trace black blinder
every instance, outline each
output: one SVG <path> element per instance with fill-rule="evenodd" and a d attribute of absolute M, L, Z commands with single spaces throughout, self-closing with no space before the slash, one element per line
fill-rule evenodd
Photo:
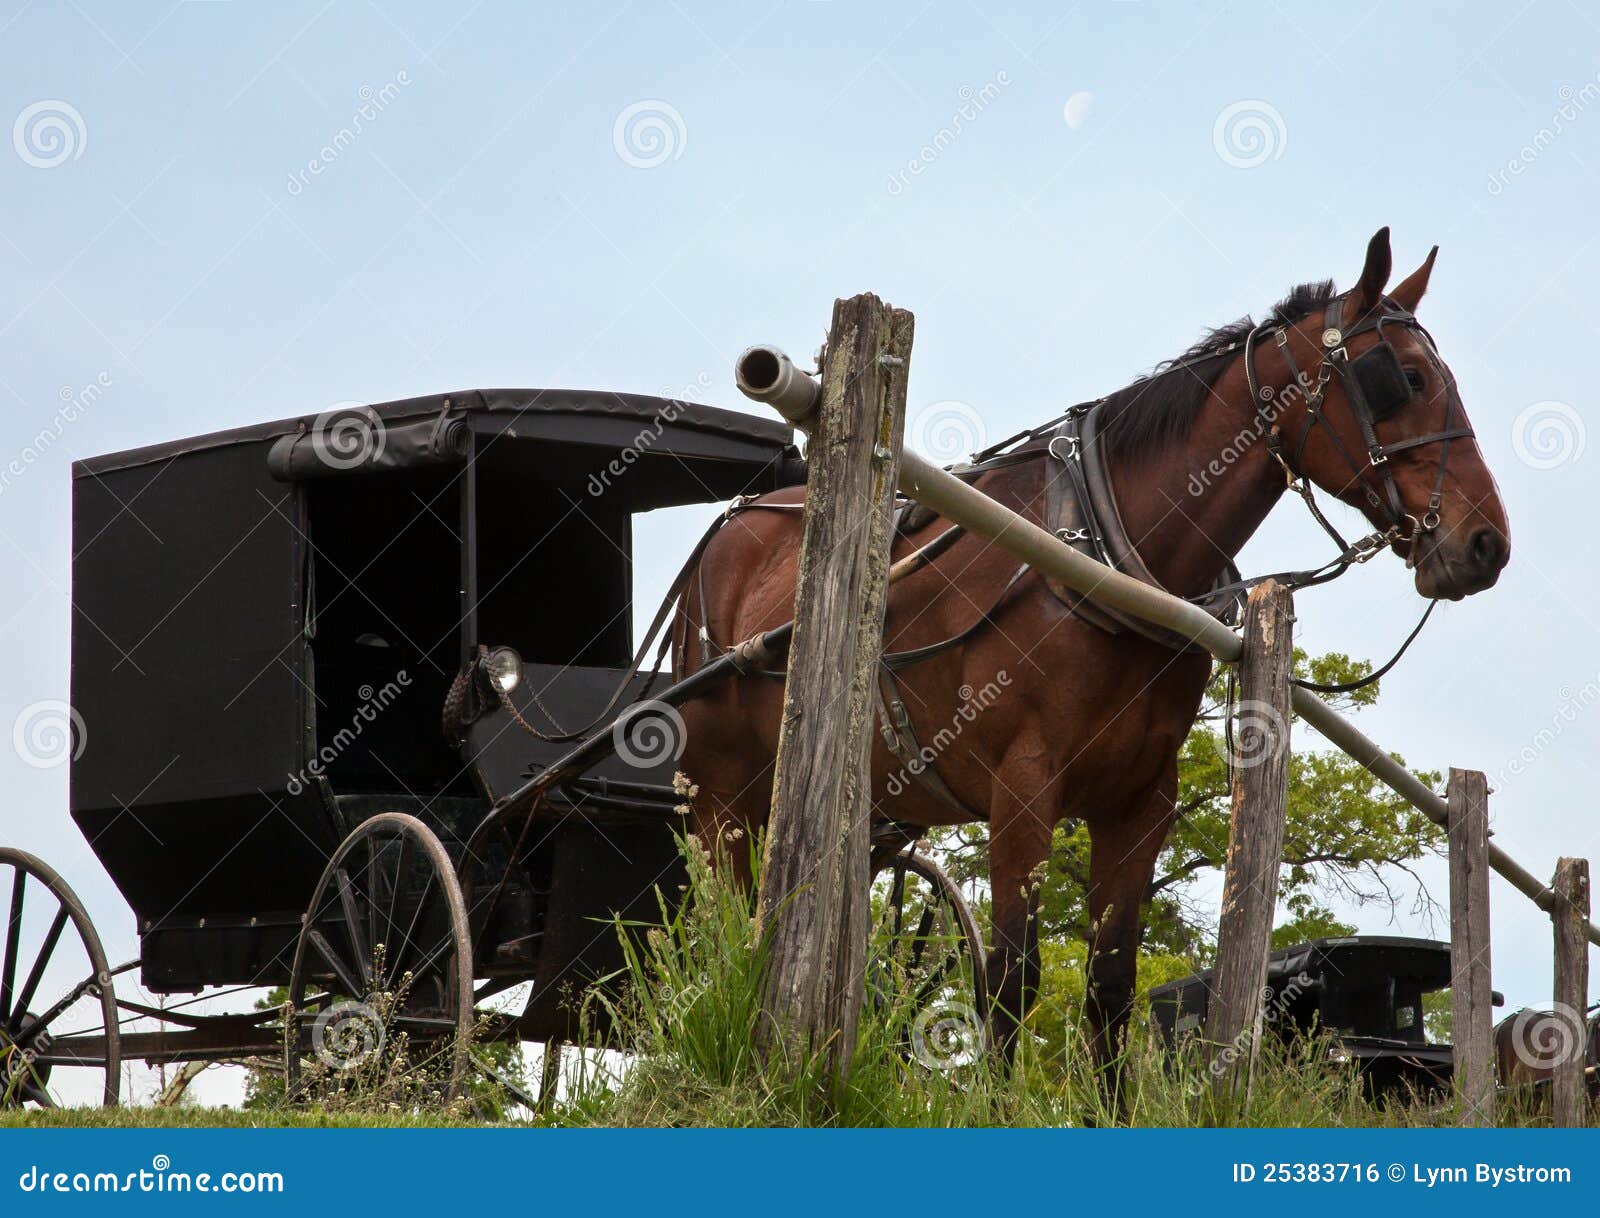
<path fill-rule="evenodd" d="M 1374 420 L 1382 420 L 1393 414 L 1412 399 L 1412 391 L 1393 345 L 1384 340 L 1351 362 L 1350 368 Z"/>

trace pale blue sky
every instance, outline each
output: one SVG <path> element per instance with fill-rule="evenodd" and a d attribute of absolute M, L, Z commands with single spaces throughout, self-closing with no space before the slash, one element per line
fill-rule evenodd
<path fill-rule="evenodd" d="M 1353 277 L 1372 230 L 1391 224 L 1399 272 L 1443 246 L 1423 315 L 1453 367 L 1512 516 L 1515 557 L 1493 593 L 1440 611 L 1363 726 L 1418 765 L 1497 771 L 1555 723 L 1525 773 L 1506 776 L 1492 804 L 1498 841 L 1541 875 L 1560 853 L 1600 854 L 1593 789 L 1600 710 L 1560 711 L 1600 677 L 1600 613 L 1593 560 L 1593 454 L 1569 445 L 1553 469 L 1519 457 L 1515 420 L 1534 403 L 1554 402 L 1570 430 L 1591 413 L 1600 117 L 1600 22 L 1574 3 L 1311 6 L 1228 4 L 649 4 L 109 3 L 0 0 L 0 112 L 14 137 L 0 158 L 0 466 L 24 450 L 88 384 L 105 388 L 35 461 L 0 487 L 0 721 L 68 691 L 69 459 L 358 400 L 498 384 L 679 392 L 739 408 L 727 369 L 753 340 L 811 353 L 835 296 L 870 290 L 917 313 L 909 430 L 925 442 L 939 402 L 992 441 L 1115 386 L 1187 345 L 1203 326 L 1262 309 L 1298 279 Z M 0 749 L 0 838 L 50 857 L 84 893 L 119 958 L 133 953 L 132 918 L 67 818 L 66 766 L 39 769 Z M 1400 640 L 1420 606 L 1398 561 L 1385 560 L 1299 601 L 1304 644 L 1379 657 Z M 1495 882 L 1495 981 L 1515 1002 L 1548 997 L 1549 937 L 1543 916 Z M 1286 505 L 1243 556 L 1246 571 L 1304 565 L 1325 552 L 1317 529 Z M 641 574 L 657 589 L 691 542 L 684 519 L 657 530 Z M 615 135 L 618 118 L 637 104 L 665 145 Z M 1224 114 L 1260 120 L 1265 145 L 1228 145 Z M 332 147 L 365 103 L 359 137 Z"/>

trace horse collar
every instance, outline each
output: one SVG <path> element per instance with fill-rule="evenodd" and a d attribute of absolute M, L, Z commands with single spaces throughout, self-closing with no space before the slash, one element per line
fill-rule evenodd
<path fill-rule="evenodd" d="M 1158 588 L 1163 587 L 1141 557 L 1122 520 L 1101 443 L 1097 401 L 1070 409 L 1046 446 L 1044 514 L 1047 528 L 1061 541 L 1090 558 Z M 1181 651 L 1195 647 L 1188 639 L 1099 604 L 1048 578 L 1049 590 L 1077 616 L 1112 634 L 1130 631 Z M 1240 582 L 1239 572 L 1229 560 L 1211 593 L 1199 601 L 1208 611 L 1230 625 L 1236 620 L 1237 596 L 1229 590 Z"/>

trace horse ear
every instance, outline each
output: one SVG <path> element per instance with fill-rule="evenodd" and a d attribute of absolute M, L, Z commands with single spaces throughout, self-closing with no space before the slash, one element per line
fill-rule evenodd
<path fill-rule="evenodd" d="M 1395 301 L 1408 311 L 1414 312 L 1427 287 L 1439 248 L 1436 244 L 1432 248 L 1421 266 L 1396 287 L 1390 294 Z"/>
<path fill-rule="evenodd" d="M 1359 319 L 1379 303 L 1392 268 L 1389 227 L 1385 226 L 1375 233 L 1368 245 L 1364 268 L 1356 288 L 1351 294 L 1357 305 L 1354 316 Z"/>

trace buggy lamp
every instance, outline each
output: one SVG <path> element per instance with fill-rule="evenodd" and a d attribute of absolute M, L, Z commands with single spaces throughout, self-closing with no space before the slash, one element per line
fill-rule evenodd
<path fill-rule="evenodd" d="M 483 661 L 483 667 L 496 688 L 503 694 L 508 694 L 520 684 L 523 676 L 523 663 L 519 654 L 510 646 L 500 646 L 489 651 Z"/>

